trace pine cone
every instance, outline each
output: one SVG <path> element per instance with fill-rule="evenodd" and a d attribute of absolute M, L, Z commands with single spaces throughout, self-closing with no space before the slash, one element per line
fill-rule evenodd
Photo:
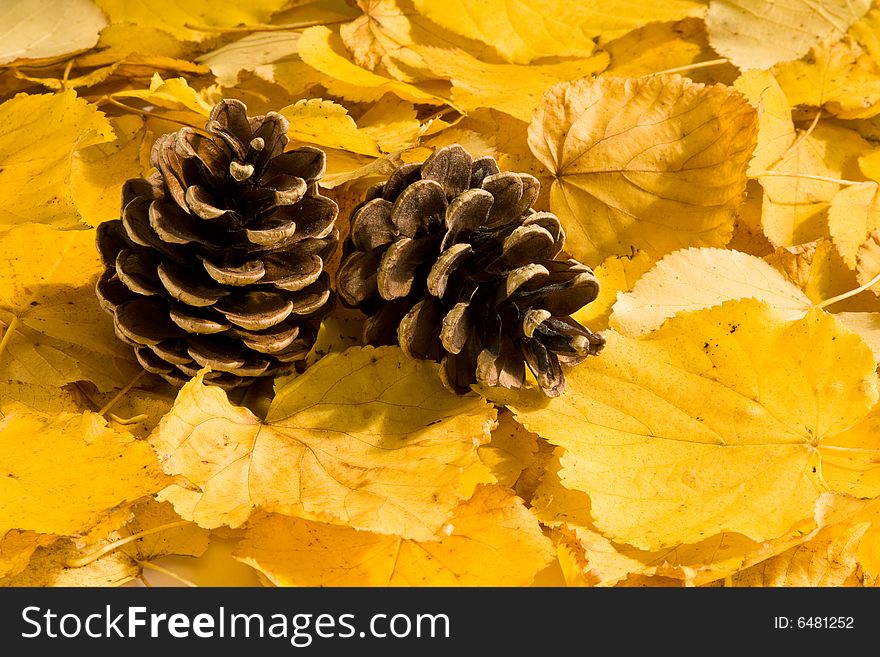
<path fill-rule="evenodd" d="M 365 343 L 398 344 L 411 357 L 440 361 L 442 378 L 447 387 L 462 394 L 475 382 L 517 389 L 524 384 L 526 364 L 547 396 L 561 395 L 566 384 L 561 365 L 574 365 L 600 350 L 605 340 L 582 326 L 568 316 L 598 296 L 598 281 L 589 268 L 573 259 L 555 260 L 564 247 L 564 232 L 556 215 L 535 211 L 530 207 L 538 195 L 539 181 L 527 174 L 500 171 L 493 157 L 474 159 L 458 144 L 439 149 L 423 163 L 401 165 L 385 183 L 370 188 L 365 201 L 354 209 L 336 281 L 337 294 L 344 305 L 359 308 L 368 315 L 364 331 Z"/>
<path fill-rule="evenodd" d="M 248 118 L 245 105 L 238 100 L 223 100 L 214 107 L 203 135 L 188 127 L 156 139 L 150 159 L 157 172 L 145 179 L 128 179 L 122 190 L 122 218 L 102 223 L 97 230 L 97 246 L 106 269 L 97 286 L 97 295 L 103 307 L 113 316 L 117 337 L 134 347 L 135 355 L 144 368 L 179 386 L 206 365 L 211 369 L 205 380 L 228 389 L 293 369 L 313 345 L 319 321 L 333 306 L 329 277 L 323 266 L 338 246 L 337 205 L 318 191 L 317 181 L 325 171 L 325 155 L 319 148 L 303 147 L 285 152 L 289 122 L 277 112 Z"/>

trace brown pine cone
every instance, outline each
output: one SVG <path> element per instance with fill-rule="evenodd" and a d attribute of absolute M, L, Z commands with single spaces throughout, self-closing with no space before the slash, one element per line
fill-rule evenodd
<path fill-rule="evenodd" d="M 423 163 L 401 165 L 385 183 L 373 187 L 351 216 L 350 232 L 343 245 L 343 259 L 336 277 L 336 292 L 344 305 L 359 308 L 368 315 L 363 339 L 370 344 L 398 344 L 409 356 L 441 362 L 441 376 L 448 388 L 462 394 L 475 382 L 519 389 L 525 382 L 526 364 L 547 396 L 557 396 L 565 390 L 565 378 L 561 365 L 574 365 L 601 349 L 605 340 L 574 321 L 569 315 L 597 297 L 599 283 L 589 268 L 573 259 L 556 260 L 564 245 L 564 232 L 556 215 L 531 209 L 539 189 L 539 181 L 527 174 L 500 171 L 493 157 L 473 158 L 458 144 L 439 149 Z"/>
<path fill-rule="evenodd" d="M 289 122 L 277 112 L 248 118 L 245 105 L 238 100 L 223 100 L 214 107 L 203 135 L 188 127 L 159 137 L 152 148 L 151 161 L 158 171 L 146 179 L 129 179 L 122 189 L 122 218 L 101 223 L 97 232 L 97 246 L 106 269 L 96 288 L 101 305 L 113 316 L 117 337 L 131 345 L 144 368 L 179 386 L 206 365 L 211 369 L 205 380 L 228 389 L 289 370 L 309 352 L 321 319 L 333 306 L 329 277 L 323 266 L 338 246 L 339 234 L 334 224 L 339 209 L 333 201 L 320 193 L 317 183 L 326 169 L 324 152 L 307 146 L 285 152 Z"/>

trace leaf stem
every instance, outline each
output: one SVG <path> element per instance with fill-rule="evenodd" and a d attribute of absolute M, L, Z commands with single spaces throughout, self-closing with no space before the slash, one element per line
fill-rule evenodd
<path fill-rule="evenodd" d="M 788 177 L 793 178 L 814 180 L 819 181 L 833 183 L 844 186 L 853 186 L 862 184 L 869 181 L 856 181 L 829 177 L 811 174 L 779 172 L 779 171 L 766 170 L 757 172 L 753 175 L 754 178 L 769 177 Z"/>
<path fill-rule="evenodd" d="M 109 103 L 133 113 L 139 114 L 146 117 L 156 118 L 192 128 L 196 132 L 204 136 L 211 136 L 202 128 L 178 119 L 145 110 L 126 104 L 115 99 L 110 96 L 105 96 L 97 102 L 105 101 Z"/>
<path fill-rule="evenodd" d="M 147 370 L 141 370 L 137 375 L 108 402 L 98 411 L 98 415 L 103 415 L 109 411 L 118 401 L 134 387 L 145 374 Z"/>
<path fill-rule="evenodd" d="M 141 414 L 128 418 L 122 418 L 112 413 L 108 413 L 107 417 L 118 424 L 125 426 L 138 423 L 139 422 L 148 419 L 149 416 L 146 414 Z"/>
<path fill-rule="evenodd" d="M 171 529 L 191 524 L 188 520 L 178 520 L 148 529 L 128 536 L 113 542 L 96 551 L 75 559 L 69 560 L 66 565 L 72 568 L 76 568 L 84 566 L 117 549 L 127 544 L 149 535 Z"/>
<path fill-rule="evenodd" d="M 709 60 L 655 72 L 646 75 L 643 77 L 651 77 L 666 74 L 678 73 L 725 64 L 731 61 L 727 58 L 718 58 L 720 59 Z"/>
<path fill-rule="evenodd" d="M 11 338 L 13 332 L 16 328 L 18 323 L 18 317 L 14 314 L 12 318 L 7 326 L 2 338 L 0 341 L 0 358 L 1 360 L 5 349 Z"/>
<path fill-rule="evenodd" d="M 854 296 L 868 289 L 880 281 L 880 273 L 879 273 L 866 283 L 854 289 L 828 299 L 816 304 L 817 308 L 823 309 L 830 305 Z"/>
<path fill-rule="evenodd" d="M 187 587 L 198 588 L 199 585 L 189 580 L 170 570 L 148 561 L 134 560 L 143 569 L 149 569 L 161 573 L 178 581 Z"/>

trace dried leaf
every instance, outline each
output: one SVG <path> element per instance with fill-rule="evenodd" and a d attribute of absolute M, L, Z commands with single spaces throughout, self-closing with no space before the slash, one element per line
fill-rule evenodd
<path fill-rule="evenodd" d="M 20 95 L 0 105 L 0 232 L 14 225 L 32 221 L 66 228 L 78 225 L 80 221 L 71 191 L 68 185 L 74 151 L 93 145 L 113 141 L 114 135 L 112 127 L 102 113 L 72 92 L 68 91 L 57 95 Z"/>
<path fill-rule="evenodd" d="M 446 536 L 434 541 L 416 541 L 278 515 L 271 515 L 254 521 L 236 550 L 237 558 L 258 569 L 277 586 L 528 586 L 538 571 L 549 563 L 553 555 L 549 540 L 544 537 L 536 520 L 510 490 L 495 486 L 481 486 L 471 499 L 459 506 L 450 520 Z"/>
<path fill-rule="evenodd" d="M 824 40 L 836 40 L 843 36 L 851 25 L 866 14 L 871 5 L 870 0 L 710 0 L 706 21 L 710 42 L 721 55 L 730 58 L 740 69 L 766 69 L 781 61 L 797 59 L 806 54 L 810 48 Z"/>
<path fill-rule="evenodd" d="M 742 300 L 669 319 L 662 328 L 638 341 L 608 331 L 605 351 L 570 371 L 567 395 L 540 403 L 536 398 L 501 396 L 526 427 L 567 450 L 562 459 L 561 484 L 589 494 L 596 526 L 611 538 L 649 551 L 696 541 L 724 532 L 737 532 L 758 541 L 780 537 L 796 523 L 812 516 L 818 497 L 835 483 L 823 480 L 819 467 L 836 453 L 836 436 L 863 418 L 878 398 L 874 360 L 867 346 L 822 311 L 812 310 L 801 320 L 782 322 L 769 307 L 755 300 Z M 862 471 L 871 470 L 877 447 L 853 454 L 847 464 Z M 811 359 L 801 357 L 807 349 Z"/>
<path fill-rule="evenodd" d="M 551 192 L 551 210 L 560 217 L 568 235 L 567 248 L 576 258 L 593 265 L 610 255 L 629 253 L 632 248 L 643 250 L 656 257 L 685 246 L 723 246 L 731 236 L 734 214 L 745 189 L 745 170 L 755 145 L 756 113 L 740 94 L 721 86 L 706 87 L 677 76 L 664 75 L 637 80 L 609 77 L 579 80 L 556 85 L 546 93 L 529 129 L 529 144 L 536 157 L 556 176 Z"/>
<path fill-rule="evenodd" d="M 423 540 L 434 537 L 459 501 L 458 485 L 461 469 L 477 460 L 476 446 L 487 441 L 495 410 L 476 396 L 455 396 L 443 388 L 431 364 L 409 360 L 397 348 L 353 348 L 343 354 L 329 354 L 279 390 L 263 423 L 248 410 L 231 405 L 221 389 L 205 386 L 198 376 L 183 388 L 173 409 L 150 438 L 169 474 L 185 476 L 194 488 L 171 487 L 163 493 L 181 515 L 211 529 L 220 525 L 241 526 L 254 508 L 351 525 L 357 529 Z"/>
<path fill-rule="evenodd" d="M 0 480 L 0 531 L 6 532 L 10 529 L 29 530 L 47 534 L 74 534 L 84 532 L 117 507 L 132 503 L 140 497 L 156 492 L 166 483 L 152 449 L 144 442 L 135 440 L 130 434 L 110 429 L 101 417 L 93 413 L 48 415 L 20 410 L 7 415 L 0 426 L 0 468 L 5 474 Z"/>
<path fill-rule="evenodd" d="M 8 0 L 4 7 L 3 24 L 4 28 L 2 46 L 0 50 L 0 65 L 18 60 L 50 58 L 89 48 L 97 44 L 99 32 L 107 25 L 107 17 L 89 0 Z"/>
<path fill-rule="evenodd" d="M 674 252 L 664 257 L 637 281 L 631 292 L 619 294 L 610 319 L 611 327 L 629 336 L 640 336 L 656 329 L 667 319 L 685 311 L 693 311 L 718 305 L 729 299 L 753 298 L 765 302 L 785 319 L 801 318 L 812 305 L 804 293 L 762 259 L 733 250 L 706 248 L 699 249 L 691 248 Z M 662 298 L 662 305 L 656 302 Z"/>
<path fill-rule="evenodd" d="M 5 255 L 0 261 L 0 321 L 5 325 L 4 348 L 0 354 L 0 380 L 9 380 L 48 387 L 60 387 L 67 383 L 85 379 L 94 382 L 101 391 L 124 386 L 139 370 L 127 347 L 114 337 L 112 321 L 101 309 L 95 296 L 94 287 L 97 274 L 102 269 L 94 244 L 94 230 L 60 232 L 35 224 L 26 224 L 13 228 L 0 236 L 0 252 Z"/>

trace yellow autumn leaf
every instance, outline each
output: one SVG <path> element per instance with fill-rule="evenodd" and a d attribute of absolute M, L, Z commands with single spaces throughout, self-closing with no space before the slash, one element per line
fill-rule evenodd
<path fill-rule="evenodd" d="M 550 541 L 544 537 L 538 523 L 521 501 L 510 490 L 496 486 L 480 486 L 471 499 L 461 504 L 450 519 L 446 536 L 434 541 L 418 541 L 278 515 L 270 515 L 258 519 L 248 528 L 245 538 L 236 549 L 236 557 L 260 571 L 277 586 L 528 586 L 538 572 L 551 561 L 553 553 Z"/>
<path fill-rule="evenodd" d="M 718 55 L 709 45 L 704 22 L 701 18 L 691 17 L 679 21 L 648 23 L 603 44 L 603 49 L 609 53 L 611 61 L 605 75 L 637 77 L 684 67 L 682 73 L 696 82 L 709 83 L 721 82 L 731 83 L 740 72 L 731 64 L 718 61 Z M 715 62 L 710 67 L 707 62 Z"/>
<path fill-rule="evenodd" d="M 780 247 L 763 258 L 785 277 L 802 290 L 812 303 L 817 304 L 851 291 L 858 287 L 854 270 L 849 269 L 829 238 L 788 247 Z M 865 295 L 857 295 L 828 305 L 837 315 L 842 311 L 869 311 L 880 310 L 880 304 L 871 305 Z"/>
<path fill-rule="evenodd" d="M 346 108 L 332 101 L 318 98 L 302 99 L 278 111 L 290 121 L 288 133 L 289 138 L 294 141 L 307 142 L 325 147 L 334 148 L 361 154 L 378 157 L 382 154 L 375 140 L 367 133 L 359 129 L 353 118 L 349 115 Z"/>
<path fill-rule="evenodd" d="M 636 282 L 631 291 L 618 294 L 610 320 L 611 327 L 629 336 L 640 336 L 656 329 L 667 319 L 679 313 L 711 307 L 731 299 L 752 298 L 765 302 L 785 319 L 801 318 L 813 304 L 802 291 L 761 258 L 733 250 L 710 248 L 691 248 L 673 252 L 660 260 Z"/>
<path fill-rule="evenodd" d="M 134 561 L 149 562 L 168 555 L 180 555 L 199 557 L 207 550 L 210 540 L 210 532 L 180 518 L 169 503 L 158 502 L 151 498 L 132 506 L 132 518 L 118 534 L 120 541 L 132 541 L 119 548 Z"/>
<path fill-rule="evenodd" d="M 838 180 L 861 181 L 865 179 L 858 167 L 858 157 L 872 149 L 871 145 L 852 130 L 843 126 L 820 121 L 815 128 L 800 135 L 793 146 L 768 170 L 754 173 L 764 190 L 761 221 L 765 235 L 775 247 L 803 244 L 828 236 L 827 213 L 831 200 L 841 187 Z"/>
<path fill-rule="evenodd" d="M 596 17 L 598 12 L 583 4 L 554 0 L 491 0 L 479 3 L 471 3 L 455 0 L 439 3 L 422 0 L 413 0 L 416 10 L 438 24 L 458 34 L 484 42 L 494 47 L 501 56 L 510 63 L 527 64 L 536 59 L 553 56 L 586 57 L 595 51 L 593 37 L 597 35 Z M 626 16 L 633 21 L 628 24 L 634 26 L 641 23 L 638 17 Z M 602 13 L 607 17 L 617 14 L 613 7 Z"/>
<path fill-rule="evenodd" d="M 163 79 L 158 72 L 151 77 L 149 89 L 128 89 L 117 92 L 113 96 L 116 100 L 135 99 L 162 109 L 159 113 L 160 117 L 165 116 L 202 129 L 214 105 L 220 98 L 220 91 L 215 87 L 207 87 L 199 91 L 193 89 L 184 77 Z"/>
<path fill-rule="evenodd" d="M 403 99 L 413 102 L 436 105 L 445 103 L 445 99 L 436 94 L 409 83 L 378 74 L 351 61 L 339 34 L 324 26 L 315 26 L 302 31 L 299 43 L 299 54 L 304 62 L 337 82 L 328 81 L 324 84 L 331 92 L 354 101 L 376 100 L 386 93 L 392 93 Z"/>
<path fill-rule="evenodd" d="M 825 40 L 833 41 L 843 36 L 851 25 L 867 13 L 871 5 L 871 0 L 711 0 L 706 18 L 710 42 L 715 49 L 741 69 L 767 69 L 778 62 L 797 59 L 808 53 L 811 47 Z"/>
<path fill-rule="evenodd" d="M 73 197 L 83 221 L 93 227 L 106 220 L 121 217 L 121 189 L 127 179 L 139 177 L 144 173 L 138 156 L 144 139 L 144 125 L 140 117 L 124 115 L 111 120 L 116 136 L 114 141 L 81 149 L 74 153 L 70 178 Z"/>
<path fill-rule="evenodd" d="M 880 365 L 880 312 L 839 312 L 835 314 L 838 320 L 846 327 L 859 335 L 872 351 L 876 360 Z"/>
<path fill-rule="evenodd" d="M 0 64 L 5 64 L 16 60 L 49 58 L 90 48 L 97 43 L 99 33 L 107 24 L 107 17 L 89 0 L 6 0 L 3 9 L 3 22 L 2 45 L 0 49 Z"/>
<path fill-rule="evenodd" d="M 514 420 L 512 414 L 503 409 L 498 416 L 498 425 L 493 429 L 490 442 L 478 448 L 480 460 L 488 468 L 496 482 L 503 486 L 513 487 L 523 471 L 534 461 L 538 446 L 537 442 L 538 436 L 528 431 L 520 424 Z"/>
<path fill-rule="evenodd" d="M 135 440 L 130 434 L 110 429 L 101 417 L 93 413 L 49 415 L 23 411 L 8 414 L 0 427 L 0 468 L 5 474 L 0 480 L 0 532 L 10 529 L 31 530 L 41 533 L 72 534 L 84 532 L 115 508 L 157 491 L 166 483 L 154 453 L 147 443 Z"/>
<path fill-rule="evenodd" d="M 131 23 L 163 30 L 182 40 L 201 41 L 215 35 L 210 31 L 200 30 L 199 27 L 212 28 L 232 27 L 244 24 L 264 23 L 276 12 L 284 8 L 289 4 L 287 0 L 230 0 L 221 4 L 208 0 L 188 0 L 181 2 L 174 0 L 93 0 L 104 11 L 113 23 Z"/>
<path fill-rule="evenodd" d="M 567 395 L 548 401 L 525 395 L 499 395 L 527 428 L 565 449 L 560 476 L 563 486 L 589 493 L 596 526 L 610 538 L 648 551 L 696 541 L 724 532 L 737 532 L 757 541 L 777 538 L 798 522 L 811 517 L 819 495 L 835 486 L 822 478 L 821 464 L 839 451 L 834 438 L 867 414 L 878 398 L 874 358 L 866 345 L 824 312 L 812 308 L 802 320 L 784 322 L 765 304 L 748 298 L 670 319 L 658 330 L 642 339 L 630 339 L 608 330 L 605 351 L 570 371 Z M 848 466 L 869 472 L 879 448 L 852 453 Z"/>
<path fill-rule="evenodd" d="M 654 264 L 653 259 L 643 251 L 636 251 L 632 254 L 608 256 L 599 266 L 594 268 L 594 273 L 600 283 L 599 294 L 594 300 L 580 309 L 572 315 L 574 319 L 594 332 L 603 331 L 608 327 L 608 321 L 611 314 L 612 308 L 620 293 L 629 292 L 637 282 Z"/>
<path fill-rule="evenodd" d="M 0 105 L 0 232 L 13 225 L 31 221 L 63 227 L 71 227 L 80 223 L 69 185 L 73 152 L 78 149 L 114 140 L 113 128 L 101 112 L 71 91 L 59 94 L 19 95 Z"/>
<path fill-rule="evenodd" d="M 862 251 L 872 239 L 872 234 L 880 228 L 880 188 L 876 182 L 869 181 L 841 188 L 832 198 L 828 214 L 828 228 L 832 242 L 847 266 L 856 272 L 858 283 L 863 284 L 871 280 L 880 270 L 876 268 L 866 269 L 871 263 L 864 261 Z"/>
<path fill-rule="evenodd" d="M 490 0 L 478 3 L 471 3 L 461 0 L 439 3 L 428 0 L 414 0 L 415 8 L 433 21 L 454 32 L 490 44 L 510 63 L 526 64 L 542 57 L 560 56 L 581 57 L 590 55 L 595 49 L 594 38 L 612 39 L 647 23 L 675 20 L 690 16 L 701 16 L 705 10 L 704 2 L 688 0 L 614 0 L 600 4 L 569 2 L 562 0 Z"/>
<path fill-rule="evenodd" d="M 847 38 L 840 41 L 823 44 L 812 49 L 807 57 L 798 60 L 775 65 L 773 73 L 793 106 L 803 105 L 821 108 L 843 119 L 869 118 L 880 113 L 880 63 L 863 50 L 853 39 Z"/>
<path fill-rule="evenodd" d="M 80 400 L 73 390 L 66 388 L 52 388 L 35 384 L 29 384 L 12 381 L 0 382 L 0 418 L 21 406 L 36 411 L 48 413 L 58 413 L 64 411 L 76 412 L 82 410 Z"/>
<path fill-rule="evenodd" d="M 591 586 L 613 586 L 634 575 L 673 577 L 694 585 L 699 585 L 727 575 L 738 570 L 749 555 L 759 550 L 760 544 L 736 533 L 722 533 L 691 544 L 675 546 L 654 551 L 645 551 L 626 544 L 612 541 L 597 529 L 592 520 L 590 498 L 585 492 L 565 488 L 559 480 L 560 458 L 565 450 L 556 447 L 556 455 L 550 464 L 532 500 L 532 508 L 541 522 L 559 533 L 568 561 L 569 576 Z"/>
<path fill-rule="evenodd" d="M 195 488 L 172 486 L 162 494 L 182 516 L 210 529 L 221 525 L 240 526 L 255 508 L 341 523 L 359 529 L 423 540 L 435 536 L 459 501 L 458 483 L 462 469 L 477 461 L 476 446 L 487 441 L 496 411 L 478 396 L 456 396 L 443 388 L 432 364 L 409 360 L 396 348 L 353 348 L 342 354 L 330 353 L 279 390 L 263 423 L 247 409 L 232 406 L 222 390 L 204 385 L 199 376 L 183 388 L 175 405 L 151 437 L 167 473 L 185 477 Z"/>
<path fill-rule="evenodd" d="M 41 547 L 34 552 L 27 567 L 16 575 L 0 579 L 0 587 L 114 587 L 119 586 L 137 577 L 141 568 L 123 553 L 112 552 L 83 566 L 77 567 L 68 566 L 68 562 L 79 557 L 79 551 L 71 539 L 62 538 L 47 546 Z"/>
<path fill-rule="evenodd" d="M 249 71 L 270 82 L 275 81 L 275 63 L 282 59 L 297 57 L 300 32 L 294 31 L 272 31 L 253 33 L 197 57 L 196 61 L 208 66 L 220 85 L 229 87 L 236 86 L 241 71 Z"/>
<path fill-rule="evenodd" d="M 872 411 L 846 430 L 826 440 L 823 445 L 822 475 L 828 486 L 835 490 L 856 498 L 870 499 L 880 497 L 880 418 L 880 406 L 875 406 Z"/>
<path fill-rule="evenodd" d="M 862 538 L 870 526 L 868 522 L 857 524 L 842 523 L 823 529 L 816 537 L 805 543 L 732 575 L 732 585 L 750 587 L 842 587 L 855 572 L 858 562 L 857 553 Z"/>
<path fill-rule="evenodd" d="M 467 113 L 480 108 L 494 108 L 523 121 L 528 121 L 541 100 L 542 95 L 550 86 L 565 80 L 583 78 L 588 79 L 606 68 L 609 62 L 607 53 L 599 52 L 589 57 L 574 59 L 563 59 L 557 62 L 526 65 L 489 63 L 478 59 L 464 51 L 428 46 L 421 46 L 415 49 L 424 59 L 434 74 L 452 81 L 452 100 L 455 107 Z"/>
<path fill-rule="evenodd" d="M 675 75 L 660 75 L 642 79 L 607 77 L 577 80 L 553 86 L 544 96 L 529 128 L 529 144 L 534 154 L 556 178 L 551 189 L 551 210 L 559 216 L 567 233 L 566 249 L 587 264 L 598 264 L 603 258 L 641 248 L 656 258 L 684 246 L 723 246 L 731 236 L 734 214 L 746 187 L 745 171 L 755 145 L 757 114 L 741 94 L 719 85 L 704 86 Z"/>
<path fill-rule="evenodd" d="M 757 172 L 767 169 L 777 162 L 793 144 L 796 138 L 796 133 L 792 120 L 789 100 L 775 77 L 767 71 L 757 70 L 745 71 L 732 85 L 744 95 L 755 108 L 758 114 L 758 130 L 757 143 L 747 172 L 751 177 Z"/>
<path fill-rule="evenodd" d="M 0 582 L 3 578 L 15 576 L 26 568 L 33 553 L 39 548 L 49 545 L 56 540 L 56 536 L 49 534 L 41 534 L 31 531 L 20 531 L 15 529 L 6 531 L 4 535 L 0 536 Z"/>
<path fill-rule="evenodd" d="M 3 325 L 2 348 L 0 352 L 0 379 L 50 387 L 58 387 L 83 379 L 93 381 L 101 391 L 124 386 L 139 370 L 128 347 L 115 338 L 112 319 L 99 307 L 94 289 L 97 276 L 102 269 L 95 247 L 94 230 L 68 231 L 61 232 L 37 224 L 23 224 L 0 235 L 0 251 L 4 256 L 0 261 L 0 321 Z"/>
<path fill-rule="evenodd" d="M 399 151 L 412 147 L 417 143 L 422 134 L 422 125 L 417 116 L 417 111 L 413 104 L 398 98 L 392 94 L 386 94 L 359 117 L 358 124 L 361 131 L 373 138 L 382 151 L 388 153 Z"/>

